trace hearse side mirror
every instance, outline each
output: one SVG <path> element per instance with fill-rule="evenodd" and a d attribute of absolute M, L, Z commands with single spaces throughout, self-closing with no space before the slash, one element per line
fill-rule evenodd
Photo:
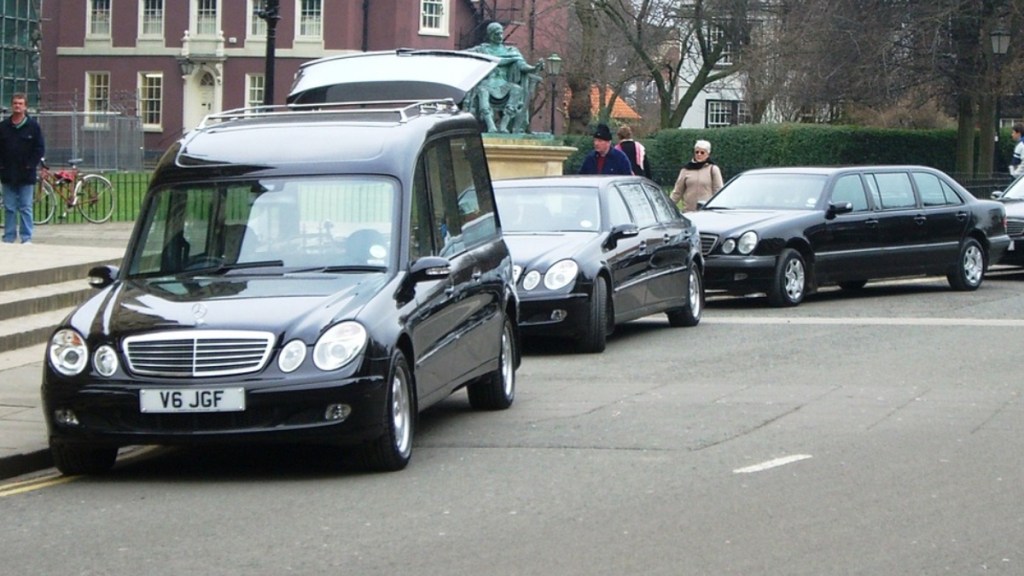
<path fill-rule="evenodd" d="M 840 214 L 848 213 L 853 211 L 853 204 L 850 202 L 840 202 L 838 203 L 829 203 L 826 218 L 831 219 Z"/>
<path fill-rule="evenodd" d="M 990 197 L 992 199 L 997 199 L 1001 198 L 1004 194 L 1004 190 L 998 189 L 991 192 Z"/>
<path fill-rule="evenodd" d="M 432 256 L 417 259 L 411 265 L 409 271 L 409 278 L 412 283 L 417 283 L 432 280 L 441 280 L 447 278 L 451 272 L 451 263 L 447 258 Z"/>
<path fill-rule="evenodd" d="M 88 281 L 90 286 L 98 289 L 103 288 L 112 284 L 118 275 L 119 269 L 117 266 L 109 265 L 102 265 L 91 268 L 88 273 Z"/>
<path fill-rule="evenodd" d="M 614 225 L 611 230 L 608 238 L 605 244 L 608 249 L 613 248 L 617 245 L 617 241 L 622 238 L 634 237 L 639 235 L 639 228 L 634 224 L 630 223 Z"/>

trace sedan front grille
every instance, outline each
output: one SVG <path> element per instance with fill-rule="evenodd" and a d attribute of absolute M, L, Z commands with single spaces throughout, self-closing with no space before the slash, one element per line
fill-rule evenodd
<path fill-rule="evenodd" d="M 1021 236 L 1024 232 L 1024 220 L 1009 219 L 1007 222 L 1007 234 L 1012 237 Z"/>
<path fill-rule="evenodd" d="M 719 238 L 716 234 L 712 234 L 700 233 L 701 241 L 701 246 L 702 254 L 706 255 L 710 253 L 715 247 Z"/>
<path fill-rule="evenodd" d="M 177 377 L 204 377 L 234 375 L 256 372 L 262 369 L 270 355 L 274 338 L 270 332 L 197 330 L 154 333 L 126 338 L 124 342 L 124 354 L 131 372 L 142 375 Z"/>

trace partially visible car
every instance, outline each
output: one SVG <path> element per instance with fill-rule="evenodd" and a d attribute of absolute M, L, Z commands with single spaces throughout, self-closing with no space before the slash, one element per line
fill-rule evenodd
<path fill-rule="evenodd" d="M 512 254 L 520 303 L 519 326 L 524 336 L 550 336 L 573 340 L 579 352 L 602 352 L 615 325 L 656 313 L 666 313 L 670 326 L 695 326 L 700 322 L 704 304 L 703 267 L 698 230 L 684 217 L 655 183 L 636 176 L 552 176 L 494 181 L 494 189 L 505 240 Z"/>
<path fill-rule="evenodd" d="M 698 211 L 688 215 L 700 229 L 706 262 L 705 278 L 708 289 L 737 294 L 765 293 L 770 306 L 796 306 L 820 286 L 837 283 L 843 289 L 858 290 L 874 279 L 945 274 L 953 290 L 976 291 L 989 264 L 1000 260 L 1010 241 L 1006 231 L 1006 212 L 999 202 L 977 199 L 945 173 L 925 166 L 860 166 L 856 167 L 794 167 L 749 170 L 734 177 Z"/>
<path fill-rule="evenodd" d="M 65 474 L 102 473 L 113 466 L 120 446 L 146 444 L 308 443 L 349 446 L 373 470 L 404 469 L 412 455 L 417 413 L 464 388 L 473 407 L 488 410 L 508 409 L 515 397 L 515 372 L 520 360 L 512 258 L 501 236 L 482 137 L 476 119 L 459 109 L 450 91 L 436 99 L 406 101 L 408 82 L 385 73 L 413 67 L 439 78 L 461 64 L 485 76 L 496 60 L 435 53 L 425 56 L 399 51 L 308 63 L 299 78 L 318 78 L 320 66 L 329 67 L 337 83 L 353 82 L 376 103 L 315 103 L 341 89 L 314 82 L 312 95 L 292 94 L 306 104 L 229 111 L 211 115 L 167 151 L 155 170 L 121 266 L 96 267 L 89 275 L 98 292 L 55 327 L 47 351 L 41 392 L 55 466 Z M 457 204 L 469 189 L 476 212 L 468 216 Z M 347 61 L 357 71 L 373 70 L 372 82 L 345 70 Z M 430 86 L 420 84 L 416 97 L 429 97 Z"/>
<path fill-rule="evenodd" d="M 1004 190 L 995 192 L 990 196 L 1004 205 L 1007 216 L 1007 232 L 1011 240 L 1009 246 L 1003 256 L 997 263 L 1005 265 L 1024 266 L 1024 175 L 1012 181 Z"/>

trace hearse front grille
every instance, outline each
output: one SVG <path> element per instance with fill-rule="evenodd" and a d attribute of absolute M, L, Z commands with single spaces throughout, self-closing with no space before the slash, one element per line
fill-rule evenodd
<path fill-rule="evenodd" d="M 130 337 L 125 339 L 124 350 L 129 370 L 135 374 L 174 377 L 205 377 L 235 375 L 256 372 L 262 369 L 270 355 L 274 338 L 270 332 L 197 330 L 165 332 Z"/>

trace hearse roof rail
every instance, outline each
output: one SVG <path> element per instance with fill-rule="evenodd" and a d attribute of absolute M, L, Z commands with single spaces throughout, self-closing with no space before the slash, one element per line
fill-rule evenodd
<path fill-rule="evenodd" d="M 229 122 L 262 118 L 288 117 L 293 118 L 297 115 L 335 115 L 347 120 L 353 120 L 404 123 L 418 116 L 444 113 L 453 114 L 460 111 L 452 98 L 414 101 L 400 100 L 327 103 L 257 106 L 233 109 L 209 114 L 203 118 L 196 129 L 202 129 Z"/>

